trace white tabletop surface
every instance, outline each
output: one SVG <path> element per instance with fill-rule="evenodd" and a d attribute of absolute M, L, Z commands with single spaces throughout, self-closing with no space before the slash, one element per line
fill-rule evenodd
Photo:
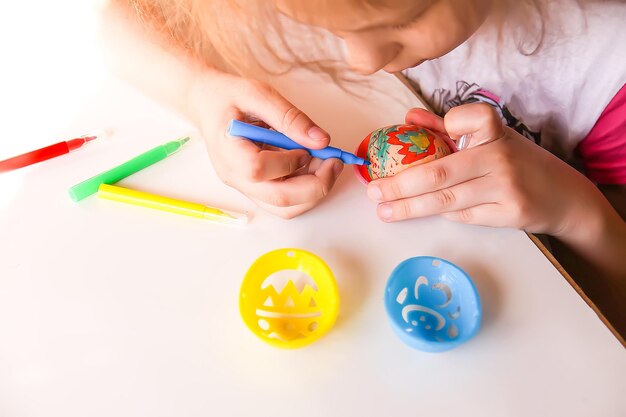
<path fill-rule="evenodd" d="M 229 228 L 194 219 L 90 198 L 76 204 L 67 197 L 68 187 L 152 147 L 192 130 L 188 124 L 103 71 L 90 28 L 93 14 L 89 3 L 67 0 L 56 2 L 26 2 L 0 7 L 0 49 L 5 58 L 0 73 L 2 136 L 0 140 L 0 159 L 100 127 L 115 129 L 109 140 L 44 163 L 0 176 L 0 417 L 65 416 L 352 416 L 427 415 L 450 416 L 626 416 L 626 350 L 523 232 L 460 225 L 437 219 L 423 219 L 390 225 L 379 222 L 361 184 L 347 168 L 327 201 L 313 211 L 289 222 L 261 212 L 243 196 L 218 182 L 198 134 L 180 153 L 123 181 L 122 185 L 180 198 L 249 211 L 254 215 L 246 229 Z M 338 322 L 328 335 L 306 348 L 288 352 L 265 345 L 246 329 L 238 313 L 238 290 L 248 266 L 264 252 L 283 247 L 300 247 L 321 256 L 334 272 L 340 289 L 341 309 Z M 469 272 L 478 288 L 484 308 L 483 327 L 473 340 L 445 354 L 427 354 L 406 347 L 392 332 L 383 310 L 383 289 L 390 272 L 400 261 L 418 255 L 444 256 Z M 334 143 L 351 150 L 373 128 L 400 121 L 411 97 L 405 93 L 398 102 L 382 98 L 381 88 L 360 100 L 319 79 L 296 79 L 283 80 L 280 89 L 334 135 Z M 379 80 L 375 84 L 400 88 L 395 79 Z"/>

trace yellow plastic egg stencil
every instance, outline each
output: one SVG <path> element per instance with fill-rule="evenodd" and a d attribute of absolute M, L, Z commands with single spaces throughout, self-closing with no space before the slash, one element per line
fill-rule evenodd
<path fill-rule="evenodd" d="M 338 315 L 339 299 L 337 286 L 331 270 L 320 258 L 309 252 L 303 250 L 287 248 L 270 252 L 257 259 L 251 266 L 245 276 L 241 287 L 239 304 L 241 317 L 249 329 L 265 342 L 273 346 L 288 349 L 306 346 L 323 336 L 334 324 Z M 282 277 L 282 282 L 276 279 L 277 275 Z"/>

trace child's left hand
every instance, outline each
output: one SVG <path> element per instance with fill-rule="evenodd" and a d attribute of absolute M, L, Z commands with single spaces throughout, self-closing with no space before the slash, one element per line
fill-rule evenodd
<path fill-rule="evenodd" d="M 440 215 L 453 221 L 499 227 L 512 227 L 535 233 L 542 233 L 571 238 L 590 231 L 590 227 L 598 225 L 603 213 L 611 208 L 596 187 L 580 173 L 547 151 L 505 126 L 490 105 L 478 103 L 455 107 L 443 119 L 425 110 L 413 109 L 407 113 L 406 122 L 446 133 L 455 141 L 463 134 L 472 133 L 470 148 L 431 162 L 410 168 L 393 177 L 376 180 L 368 185 L 368 196 L 378 203 L 377 213 L 382 220 L 388 222 L 434 215 Z"/>

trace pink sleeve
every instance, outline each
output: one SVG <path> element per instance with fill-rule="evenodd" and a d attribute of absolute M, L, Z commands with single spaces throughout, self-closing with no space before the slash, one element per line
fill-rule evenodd
<path fill-rule="evenodd" d="M 583 161 L 587 176 L 592 180 L 600 184 L 626 184 L 626 85 L 624 85 L 605 109 L 588 135 L 578 146 L 577 150 Z"/>

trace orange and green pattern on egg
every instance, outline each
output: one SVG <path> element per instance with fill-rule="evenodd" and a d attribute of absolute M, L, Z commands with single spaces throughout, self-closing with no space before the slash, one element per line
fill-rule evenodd
<path fill-rule="evenodd" d="M 451 149 L 440 135 L 428 129 L 412 125 L 393 125 L 375 130 L 366 138 L 368 142 L 367 155 L 370 164 L 367 168 L 368 173 L 371 180 L 392 176 L 412 166 L 425 163 L 443 157 L 452 153 Z"/>

